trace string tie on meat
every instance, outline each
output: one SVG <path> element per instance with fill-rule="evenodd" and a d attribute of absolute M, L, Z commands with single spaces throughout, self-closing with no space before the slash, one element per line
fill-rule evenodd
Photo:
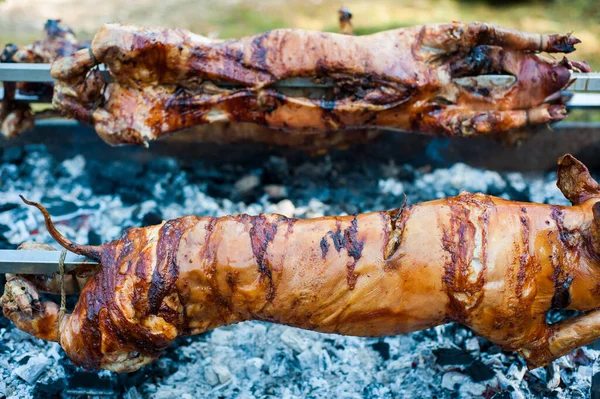
<path fill-rule="evenodd" d="M 90 57 L 92 59 L 94 66 L 100 65 L 99 64 L 94 54 L 93 53 L 92 47 L 91 46 L 88 48 Z"/>
<path fill-rule="evenodd" d="M 67 250 L 63 249 L 60 256 L 59 261 L 59 271 L 60 281 L 61 299 L 61 303 L 58 320 L 59 326 L 66 313 L 66 302 L 65 279 L 65 273 L 64 262 L 67 254 Z"/>

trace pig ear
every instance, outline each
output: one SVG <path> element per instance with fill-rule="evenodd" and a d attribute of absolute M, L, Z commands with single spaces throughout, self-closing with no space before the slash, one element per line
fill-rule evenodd
<path fill-rule="evenodd" d="M 559 159 L 558 178 L 557 185 L 565 197 L 574 205 L 579 204 L 591 198 L 600 198 L 600 184 L 593 179 L 586 166 L 570 154 L 567 154 Z"/>

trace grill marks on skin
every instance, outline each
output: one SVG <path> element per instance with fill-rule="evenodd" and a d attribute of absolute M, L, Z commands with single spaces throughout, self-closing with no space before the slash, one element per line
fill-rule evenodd
<path fill-rule="evenodd" d="M 129 254 L 129 251 L 124 251 L 129 263 L 136 262 L 134 276 L 138 279 L 131 282 L 135 286 L 134 297 L 140 298 L 147 297 L 147 301 L 139 300 L 135 302 L 133 307 L 136 313 L 133 320 L 125 318 L 118 323 L 120 331 L 134 332 L 132 340 L 130 335 L 125 342 L 133 342 L 138 352 L 151 357 L 157 356 L 162 350 L 168 346 L 174 337 L 170 335 L 169 331 L 164 330 L 159 333 L 151 331 L 152 327 L 145 325 L 146 320 L 151 320 L 156 317 L 161 318 L 175 328 L 183 333 L 188 329 L 185 314 L 179 307 L 183 302 L 176 284 L 179 277 L 179 266 L 176 262 L 176 255 L 184 233 L 196 222 L 197 218 L 193 217 L 187 217 L 169 221 L 162 225 L 158 233 L 155 256 L 156 262 L 149 284 L 147 282 L 148 265 L 152 259 L 152 243 L 148 242 L 143 229 L 134 229 L 128 234 L 125 243 L 126 249 L 145 242 L 145 250 Z M 169 302 L 174 302 L 175 308 L 170 307 Z M 128 324 L 124 330 L 122 324 Z M 123 264 L 124 259 L 116 264 Z M 118 284 L 125 284 L 122 280 Z M 172 297 L 172 301 L 166 299 Z"/>
<path fill-rule="evenodd" d="M 165 310 L 158 304 L 154 310 L 149 294 L 154 284 L 159 284 L 165 289 L 164 296 L 171 289 L 170 282 L 171 277 L 166 273 L 173 273 L 173 267 L 168 251 L 160 250 L 160 238 L 156 249 L 157 258 L 160 251 L 164 257 L 164 270 L 158 273 L 160 277 L 156 276 L 157 270 L 161 265 L 158 260 L 149 286 L 146 277 L 148 261 L 147 254 L 142 253 L 136 246 L 142 244 L 142 249 L 147 242 L 147 238 L 143 229 L 131 229 L 121 241 L 124 249 L 118 258 L 114 268 L 117 269 L 116 265 L 127 264 L 128 273 L 124 275 L 119 274 L 111 276 L 112 280 L 110 285 L 103 284 L 104 289 L 110 289 L 107 299 L 114 297 L 120 287 L 129 283 L 123 278 L 132 277 L 132 268 L 141 274 L 133 274 L 137 278 L 129 281 L 134 287 L 134 297 L 142 298 L 147 295 L 148 301 L 139 300 L 132 304 L 132 309 L 135 313 L 131 319 L 118 305 L 117 301 L 113 300 L 107 301 L 108 312 L 101 328 L 104 334 L 108 331 L 113 331 L 125 342 L 132 344 L 139 353 L 153 357 L 158 355 L 160 351 L 167 347 L 170 341 L 164 337 L 150 333 L 140 321 L 152 315 L 157 315 Z M 172 235 L 177 235 L 178 222 L 173 223 L 163 232 L 166 224 L 162 227 L 159 235 L 165 235 L 171 244 L 175 244 L 178 240 Z M 161 287 L 154 287 L 154 295 L 161 297 L 163 294 Z M 164 319 L 173 319 L 165 314 Z"/>
<path fill-rule="evenodd" d="M 325 259 L 330 246 L 328 241 L 326 237 L 323 237 L 320 242 L 320 246 L 322 253 L 322 259 Z"/>
<path fill-rule="evenodd" d="M 483 289 L 487 267 L 487 248 L 489 212 L 493 204 L 470 194 L 463 193 L 457 197 L 445 199 L 450 209 L 450 219 L 447 225 L 440 221 L 439 225 L 444 227 L 442 241 L 443 249 L 449 256 L 445 264 L 445 270 L 442 280 L 448 295 L 448 314 L 453 320 L 464 323 L 468 320 L 470 313 L 482 302 L 484 295 Z M 472 210 L 480 211 L 482 215 L 478 216 L 479 232 L 472 220 Z"/>
<path fill-rule="evenodd" d="M 528 270 L 531 268 L 532 258 L 530 252 L 530 224 L 526 209 L 524 206 L 521 210 L 522 213 L 520 217 L 521 227 L 522 252 L 519 258 L 519 269 L 517 275 L 517 283 L 516 292 L 517 298 L 521 299 L 523 295 L 523 289 L 527 275 Z"/>
<path fill-rule="evenodd" d="M 486 201 L 486 205 L 487 205 L 483 214 L 481 217 L 482 224 L 482 247 L 481 251 L 482 261 L 482 271 L 480 277 L 480 283 L 482 288 L 485 281 L 485 274 L 487 271 L 488 249 L 489 222 L 489 218 L 491 210 L 494 206 L 491 201 Z"/>
<path fill-rule="evenodd" d="M 272 269 L 269 264 L 267 249 L 269 243 L 273 241 L 277 232 L 278 226 L 276 223 L 270 223 L 263 214 L 251 219 L 250 224 L 252 226 L 249 231 L 252 249 L 253 253 L 258 265 L 261 281 L 267 280 L 268 286 L 266 297 L 267 301 L 272 301 L 275 296 L 275 289 L 273 281 Z"/>
<path fill-rule="evenodd" d="M 361 256 L 364 245 L 364 240 L 359 241 L 356 235 L 358 231 L 357 222 L 357 216 L 355 215 L 351 223 L 351 226 L 344 230 L 344 239 L 348 253 L 354 260 L 347 265 L 348 273 L 347 280 L 349 286 L 351 290 L 355 287 L 358 276 L 354 271 L 356 265 Z"/>
<path fill-rule="evenodd" d="M 148 304 L 150 314 L 159 314 L 168 320 L 178 319 L 179 313 L 171 314 L 174 310 L 162 305 L 165 298 L 172 294 L 179 295 L 176 286 L 177 281 L 179 277 L 179 267 L 176 263 L 176 255 L 182 236 L 189 227 L 194 218 L 182 218 L 167 222 L 160 229 L 156 252 L 157 260 L 156 267 L 153 273 L 150 287 L 148 291 Z"/>
<path fill-rule="evenodd" d="M 171 290 L 177 277 L 178 271 L 168 247 L 168 243 L 178 245 L 178 242 L 173 242 L 172 237 L 177 234 L 176 230 L 174 233 L 172 223 L 168 222 L 160 229 L 157 250 L 157 264 L 152 275 L 151 284 L 148 291 L 147 301 L 150 313 L 157 313 L 164 299 Z M 166 265 L 166 268 L 163 270 L 162 264 Z"/>
<path fill-rule="evenodd" d="M 514 294 L 508 301 L 507 307 L 510 311 L 507 314 L 511 316 L 507 319 L 497 319 L 496 322 L 501 323 L 505 323 L 513 329 L 516 324 L 513 318 L 528 317 L 532 317 L 532 305 L 538 291 L 537 277 L 542 270 L 542 266 L 536 255 L 535 249 L 531 247 L 532 239 L 532 221 L 527 207 L 521 206 L 518 213 L 514 216 L 519 219 L 515 221 L 519 226 L 520 236 L 515 237 L 514 246 L 516 261 L 515 267 L 512 273 L 514 284 L 511 288 L 514 288 Z"/>
<path fill-rule="evenodd" d="M 457 297 L 455 293 L 465 292 L 465 286 L 467 275 L 467 269 L 472 253 L 470 246 L 474 241 L 474 227 L 468 219 L 470 214 L 469 209 L 462 206 L 453 199 L 447 201 L 451 209 L 449 229 L 445 229 L 443 235 L 443 248 L 451 256 L 445 267 L 445 272 L 443 277 L 443 281 L 447 289 L 449 301 L 448 305 L 449 309 L 449 314 L 454 316 L 457 321 L 465 321 L 468 316 L 465 307 Z"/>
<path fill-rule="evenodd" d="M 553 247 L 551 262 L 554 269 L 552 276 L 555 291 L 552 300 L 552 307 L 560 309 L 568 307 L 571 301 L 570 288 L 573 278 L 571 274 L 570 268 L 572 261 L 567 262 L 562 254 L 574 248 L 572 238 L 572 234 L 564 227 L 564 212 L 559 206 L 552 206 L 551 216 L 556 225 L 558 242 L 560 249 L 556 246 Z"/>
<path fill-rule="evenodd" d="M 203 249 L 200 254 L 200 258 L 204 260 L 205 264 L 210 266 L 206 270 L 206 275 L 211 293 L 212 301 L 215 306 L 220 318 L 223 323 L 225 323 L 227 319 L 226 312 L 231 312 L 231 298 L 227 296 L 222 295 L 217 278 L 217 261 L 218 263 L 217 253 L 219 242 L 216 242 L 213 238 L 213 232 L 215 231 L 215 227 L 219 219 L 212 216 L 205 227 L 206 234 Z M 235 281 L 234 276 L 228 276 L 228 284 L 233 292 L 235 285 Z"/>
<path fill-rule="evenodd" d="M 322 259 L 326 259 L 325 258 L 329 249 L 328 237 L 332 242 L 335 250 L 340 253 L 342 249 L 346 249 L 348 256 L 353 259 L 347 263 L 347 282 L 350 290 L 354 290 L 359 274 L 355 270 L 355 266 L 361 257 L 364 246 L 364 239 L 359 240 L 357 237 L 358 229 L 357 215 L 354 216 L 349 226 L 343 230 L 341 228 L 341 221 L 336 219 L 336 231 L 330 230 L 320 241 L 320 246 L 322 253 Z"/>

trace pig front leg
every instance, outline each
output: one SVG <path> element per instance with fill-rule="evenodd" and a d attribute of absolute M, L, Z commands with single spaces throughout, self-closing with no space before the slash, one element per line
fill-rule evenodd
<path fill-rule="evenodd" d="M 600 339 L 600 310 L 595 310 L 579 316 L 548 326 L 546 333 L 541 339 L 526 348 L 519 350 L 519 353 L 527 362 L 528 367 L 532 369 L 543 366 L 561 357 L 578 348 L 589 344 Z"/>
<path fill-rule="evenodd" d="M 419 35 L 423 38 L 422 42 L 426 47 L 442 49 L 449 52 L 463 50 L 480 45 L 492 45 L 520 51 L 542 51 L 550 53 L 562 52 L 566 54 L 575 50 L 574 45 L 582 42 L 569 34 L 544 34 L 530 33 L 479 22 L 465 23 L 456 22 L 454 23 L 425 26 Z"/>
<path fill-rule="evenodd" d="M 33 284 L 20 276 L 10 276 L 7 280 L 4 293 L 0 300 L 0 306 L 3 310 L 4 315 L 9 319 L 20 329 L 34 336 L 45 340 L 58 342 L 59 338 L 60 309 L 58 305 L 52 302 L 42 302 L 38 292 Z"/>
<path fill-rule="evenodd" d="M 442 129 L 448 136 L 455 137 L 482 136 L 523 127 L 531 124 L 548 123 L 562 120 L 567 115 L 564 106 L 544 104 L 527 110 L 483 111 L 472 111 L 459 108 L 449 108 L 424 115 L 418 122 L 419 130 L 423 132 L 434 132 Z"/>

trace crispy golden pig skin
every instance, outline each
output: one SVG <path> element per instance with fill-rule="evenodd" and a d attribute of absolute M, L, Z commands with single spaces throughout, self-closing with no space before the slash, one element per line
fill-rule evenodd
<path fill-rule="evenodd" d="M 589 70 L 585 63 L 547 60 L 535 52 L 571 52 L 579 40 L 569 35 L 525 33 L 482 23 L 451 23 L 392 30 L 365 36 L 353 36 L 312 31 L 280 29 L 236 40 L 214 40 L 179 29 L 151 29 L 122 24 L 107 24 L 100 29 L 93 40 L 91 51 L 81 51 L 53 63 L 52 74 L 58 81 L 53 103 L 67 115 L 93 124 L 99 135 L 109 144 L 143 144 L 191 126 L 216 122 L 248 122 L 301 134 L 344 129 L 389 128 L 435 135 L 458 136 L 488 135 L 528 125 L 560 120 L 566 116 L 565 99 L 559 92 L 569 85 L 570 69 Z M 272 87 L 280 80 L 299 77 L 332 80 L 335 86 L 323 96 Z M 515 83 L 496 86 L 454 82 L 454 78 L 483 74 L 510 74 L 516 78 Z M 99 63 L 106 64 L 116 82 L 101 87 L 85 84 L 92 69 Z M 213 83 L 238 85 L 242 87 L 218 87 Z"/>
<path fill-rule="evenodd" d="M 23 330 L 41 338 L 57 340 L 74 363 L 90 368 L 132 371 L 155 359 L 174 339 L 246 320 L 263 320 L 322 332 L 364 336 L 384 336 L 410 332 L 453 321 L 459 322 L 506 350 L 519 351 L 531 367 L 540 366 L 600 337 L 600 188 L 582 164 L 568 154 L 560 160 L 560 187 L 574 205 L 569 207 L 516 202 L 481 194 L 469 194 L 403 207 L 395 210 L 348 216 L 299 220 L 277 215 L 210 217 L 188 216 L 150 227 L 129 229 L 118 239 L 98 247 L 78 246 L 58 234 L 44 209 L 48 227 L 59 243 L 69 250 L 100 260 L 102 267 L 85 285 L 74 311 L 58 322 L 56 304 L 40 303 L 34 286 L 15 277 L 9 281 L 1 301 L 5 315 Z M 584 314 L 550 326 L 545 322 L 548 309 L 566 308 L 580 311 Z"/>

